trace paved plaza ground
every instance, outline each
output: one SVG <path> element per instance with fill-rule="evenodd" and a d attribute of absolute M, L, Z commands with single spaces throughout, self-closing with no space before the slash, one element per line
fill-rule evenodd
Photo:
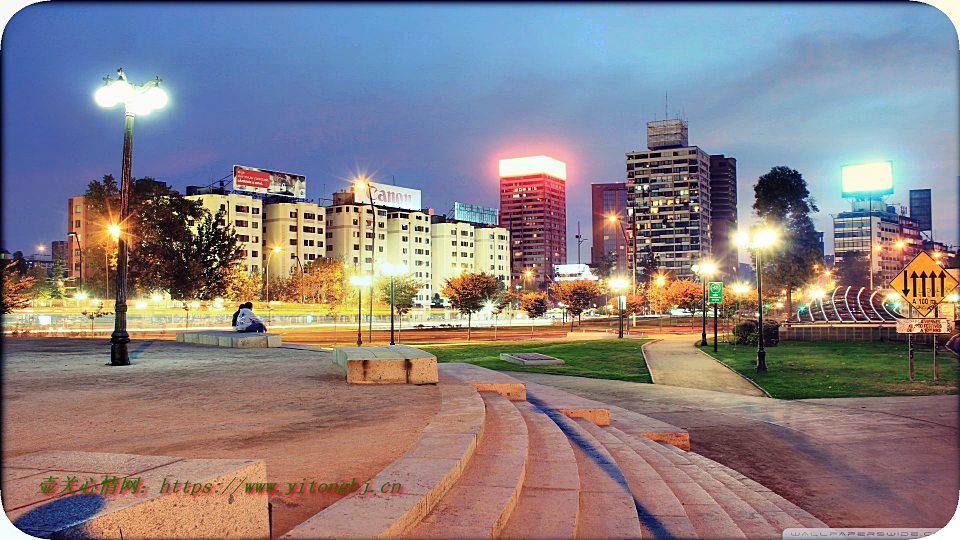
<path fill-rule="evenodd" d="M 644 346 L 644 354 L 648 368 L 655 383 L 659 385 L 676 386 L 728 392 L 752 396 L 765 396 L 762 391 L 742 376 L 697 349 L 694 344 L 700 341 L 700 336 L 684 335 L 656 335 L 657 340 Z"/>
<path fill-rule="evenodd" d="M 331 353 L 310 346 L 288 344 L 279 349 L 225 349 L 181 344 L 167 340 L 135 340 L 131 348 L 132 367 L 109 367 L 109 343 L 104 339 L 18 338 L 3 341 L 3 460 L 39 450 L 54 449 L 204 458 L 265 458 L 269 482 L 367 480 L 407 451 L 439 408 L 439 387 L 431 385 L 347 386 L 342 371 L 330 362 Z M 629 409 L 689 430 L 692 450 L 748 475 L 833 526 L 943 526 L 956 512 L 958 491 L 958 396 L 829 399 L 788 401 L 741 393 L 544 374 L 511 372 L 518 379 L 550 385 L 575 394 Z M 334 495 L 271 495 L 275 538 L 338 500 Z M 692 381 L 726 381 L 719 363 L 693 349 L 703 361 L 703 372 Z M 652 372 L 659 382 L 669 371 L 647 347 Z M 692 343 L 689 337 L 661 342 L 667 351 L 676 343 Z M 677 363 L 675 372 L 692 372 L 691 366 Z"/>
<path fill-rule="evenodd" d="M 265 458 L 269 482 L 344 482 L 356 477 L 360 483 L 377 474 L 410 447 L 440 405 L 437 386 L 346 386 L 343 371 L 329 361 L 333 353 L 291 349 L 226 349 L 181 344 L 166 340 L 131 342 L 131 366 L 109 367 L 109 342 L 104 339 L 18 338 L 3 340 L 3 460 L 33 452 L 52 449 L 205 458 Z M 271 495 L 275 538 L 339 499 L 335 495 Z"/>
<path fill-rule="evenodd" d="M 623 407 L 689 430 L 692 450 L 739 471 L 834 526 L 907 526 L 942 527 L 952 518 L 957 508 L 960 481 L 958 477 L 958 396 L 933 396 L 832 399 L 788 401 L 707 390 L 520 372 L 510 374 L 521 380 L 549 385 L 588 398 Z"/>

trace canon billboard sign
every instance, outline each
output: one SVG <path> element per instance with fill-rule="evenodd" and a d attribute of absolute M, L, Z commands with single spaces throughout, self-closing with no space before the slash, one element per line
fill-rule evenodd
<path fill-rule="evenodd" d="M 359 188 L 354 187 L 355 202 L 361 204 L 369 204 L 372 197 L 374 205 L 386 207 L 418 211 L 422 210 L 421 199 L 421 191 L 413 189 L 375 183 L 368 183 L 369 187 L 369 194 L 367 189 Z"/>

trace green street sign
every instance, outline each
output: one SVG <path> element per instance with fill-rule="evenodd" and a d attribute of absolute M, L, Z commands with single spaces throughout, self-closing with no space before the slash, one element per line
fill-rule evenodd
<path fill-rule="evenodd" d="M 718 304 L 722 303 L 723 289 L 723 282 L 708 282 L 708 302 Z"/>

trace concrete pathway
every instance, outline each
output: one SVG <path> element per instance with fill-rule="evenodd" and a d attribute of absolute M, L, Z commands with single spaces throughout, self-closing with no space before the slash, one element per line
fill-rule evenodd
<path fill-rule="evenodd" d="M 655 384 L 686 387 L 763 397 L 764 393 L 745 378 L 696 348 L 695 344 L 700 340 L 700 336 L 684 335 L 658 335 L 658 340 L 645 345 L 643 349 L 647 365 Z"/>
<path fill-rule="evenodd" d="M 512 372 L 511 376 L 523 380 L 550 385 L 581 396 L 626 408 L 689 430 L 692 450 L 744 473 L 834 527 L 942 527 L 952 518 L 958 506 L 960 483 L 957 419 L 958 415 L 958 396 L 925 396 L 800 400 L 792 401 L 678 387 L 532 373 Z"/>

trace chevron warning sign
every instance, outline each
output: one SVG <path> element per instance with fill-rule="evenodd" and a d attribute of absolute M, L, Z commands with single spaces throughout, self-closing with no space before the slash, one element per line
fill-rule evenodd
<path fill-rule="evenodd" d="M 888 285 L 895 290 L 924 317 L 958 285 L 958 281 L 942 267 L 926 252 L 920 252 Z"/>

